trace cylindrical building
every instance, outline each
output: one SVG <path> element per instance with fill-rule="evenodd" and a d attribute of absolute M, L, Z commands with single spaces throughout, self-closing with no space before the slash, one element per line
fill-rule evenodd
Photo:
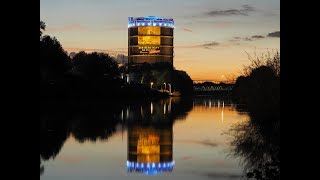
<path fill-rule="evenodd" d="M 153 64 L 156 63 L 167 63 L 173 65 L 173 35 L 174 23 L 173 19 L 169 18 L 163 18 L 155 16 L 148 16 L 144 17 L 128 17 L 128 60 L 129 66 L 134 66 L 145 63 Z"/>

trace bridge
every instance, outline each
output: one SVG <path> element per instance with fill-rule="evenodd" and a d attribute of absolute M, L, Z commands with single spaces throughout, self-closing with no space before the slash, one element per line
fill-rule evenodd
<path fill-rule="evenodd" d="M 216 84 L 221 84 L 219 83 L 228 84 L 235 84 L 235 80 L 228 80 L 220 81 L 222 80 L 217 80 L 207 79 L 209 80 L 205 79 L 194 79 L 193 82 L 193 84 L 200 84 L 206 82 L 210 82 Z"/>
<path fill-rule="evenodd" d="M 203 94 L 203 93 L 207 94 L 211 94 L 216 92 L 229 93 L 230 93 L 235 83 L 235 81 L 226 81 L 208 80 L 193 80 L 193 89 L 195 93 Z"/>

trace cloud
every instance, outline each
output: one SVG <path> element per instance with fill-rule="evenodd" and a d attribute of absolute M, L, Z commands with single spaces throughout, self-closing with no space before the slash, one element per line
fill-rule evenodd
<path fill-rule="evenodd" d="M 199 143 L 206 146 L 209 146 L 214 147 L 218 146 L 218 144 L 213 142 L 210 142 L 209 140 L 205 140 L 200 142 Z"/>
<path fill-rule="evenodd" d="M 207 47 L 212 46 L 217 46 L 221 44 L 217 42 L 212 41 L 214 42 L 207 43 L 200 46 L 204 46 Z"/>
<path fill-rule="evenodd" d="M 255 35 L 250 38 L 259 39 L 266 38 L 264 36 L 260 35 Z"/>
<path fill-rule="evenodd" d="M 207 42 L 203 44 L 197 45 L 189 45 L 175 46 L 175 48 L 180 48 L 178 49 L 183 48 L 201 48 L 208 49 L 212 49 L 212 47 L 220 46 L 220 47 L 224 45 L 222 44 L 217 42 L 211 41 L 212 42 Z"/>
<path fill-rule="evenodd" d="M 68 25 L 65 25 L 61 27 L 48 27 L 46 30 L 46 31 L 51 32 L 67 32 L 82 31 L 88 31 L 88 28 L 79 24 L 72 24 Z"/>
<path fill-rule="evenodd" d="M 248 12 L 251 11 L 255 11 L 254 7 L 253 7 L 249 5 L 243 5 L 242 8 L 243 6 L 243 10 Z"/>
<path fill-rule="evenodd" d="M 241 9 L 236 9 L 220 10 L 215 10 L 207 12 L 204 14 L 211 16 L 226 16 L 237 15 L 248 16 L 248 13 L 251 12 L 255 11 L 255 10 L 252 6 L 248 5 L 243 5 Z"/>
<path fill-rule="evenodd" d="M 183 31 L 192 32 L 192 30 L 185 28 L 183 28 Z"/>
<path fill-rule="evenodd" d="M 259 35 L 253 35 L 255 36 L 247 37 L 234 37 L 228 41 L 232 42 L 247 41 L 251 41 L 265 38 L 265 36 Z"/>
<path fill-rule="evenodd" d="M 199 140 L 201 141 L 193 140 L 179 140 L 179 142 L 187 143 L 198 144 L 206 146 L 215 147 L 219 145 L 220 144 L 211 141 L 207 139 L 205 140 Z M 187 159 L 189 159 L 188 157 Z"/>
<path fill-rule="evenodd" d="M 240 37 L 234 37 L 228 41 L 233 42 L 237 42 L 243 39 Z"/>
<path fill-rule="evenodd" d="M 279 37 L 280 39 L 280 31 L 277 31 L 269 33 L 268 34 L 267 36 L 270 37 Z"/>
<path fill-rule="evenodd" d="M 212 42 L 200 45 L 202 47 L 206 49 L 213 49 L 210 47 L 218 46 L 221 44 L 217 42 L 212 41 L 214 42 Z"/>

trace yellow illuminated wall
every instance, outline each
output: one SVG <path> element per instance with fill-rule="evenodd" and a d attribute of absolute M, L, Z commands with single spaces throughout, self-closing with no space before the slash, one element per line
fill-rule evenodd
<path fill-rule="evenodd" d="M 160 35 L 160 30 L 162 29 L 159 27 L 138 27 L 138 35 Z"/>
<path fill-rule="evenodd" d="M 153 162 L 154 163 L 164 162 L 168 162 L 172 160 L 172 126 L 164 128 L 149 127 L 135 126 L 131 126 L 128 130 L 128 161 L 147 163 Z"/>
<path fill-rule="evenodd" d="M 159 135 L 155 132 L 157 131 L 141 131 L 143 132 L 139 132 L 139 137 L 137 147 L 137 162 L 159 162 L 160 160 L 160 150 Z"/>
<path fill-rule="evenodd" d="M 160 43 L 160 36 L 139 36 L 138 39 L 138 45 L 158 45 L 159 47 Z"/>

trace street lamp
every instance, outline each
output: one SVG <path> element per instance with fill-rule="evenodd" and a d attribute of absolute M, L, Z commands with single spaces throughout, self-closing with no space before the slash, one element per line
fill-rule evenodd
<path fill-rule="evenodd" d="M 150 83 L 151 89 L 153 85 L 153 82 Z"/>

